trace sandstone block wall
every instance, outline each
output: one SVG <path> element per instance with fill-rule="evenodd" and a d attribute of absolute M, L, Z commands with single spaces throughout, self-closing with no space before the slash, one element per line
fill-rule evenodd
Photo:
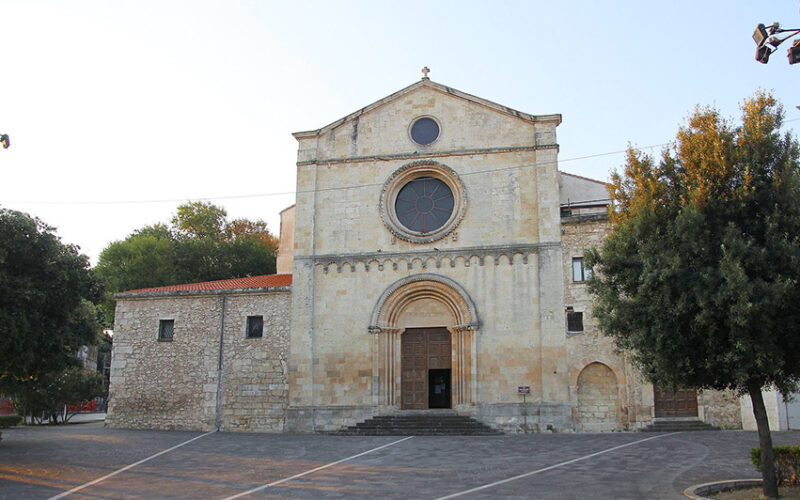
<path fill-rule="evenodd" d="M 742 429 L 742 417 L 740 399 L 737 393 L 733 391 L 702 390 L 698 392 L 698 409 L 701 419 L 710 424 L 723 429 Z"/>
<path fill-rule="evenodd" d="M 640 381 L 628 375 L 632 370 L 622 355 L 616 352 L 612 340 L 602 335 L 592 314 L 593 300 L 585 282 L 574 281 L 572 272 L 573 258 L 582 257 L 588 248 L 600 246 L 608 231 L 608 222 L 604 214 L 594 214 L 588 217 L 578 216 L 562 218 L 561 232 L 563 255 L 563 275 L 565 294 L 564 307 L 572 307 L 574 311 L 583 313 L 583 333 L 566 333 L 566 311 L 562 312 L 567 345 L 570 387 L 570 400 L 573 405 L 573 415 L 578 429 L 590 431 L 628 429 L 637 427 L 636 422 L 650 421 L 652 409 L 636 403 L 636 387 Z M 601 372 L 605 377 L 603 384 L 596 379 Z M 608 380 L 615 379 L 613 392 Z"/>
<path fill-rule="evenodd" d="M 467 378 L 474 397 L 470 404 L 497 405 L 510 408 L 522 401 L 515 388 L 520 385 L 532 386 L 531 403 L 567 401 L 566 356 L 561 316 L 563 306 L 556 134 L 558 115 L 535 119 L 470 102 L 455 93 L 424 86 L 317 132 L 297 133 L 299 143 L 293 291 L 293 315 L 289 369 L 291 414 L 314 417 L 337 407 L 342 415 L 357 415 L 355 408 L 383 411 L 376 403 L 377 386 L 383 384 L 379 360 L 380 346 L 397 345 L 375 339 L 388 333 L 369 333 L 370 318 L 382 293 L 399 280 L 427 273 L 450 279 L 465 290 L 475 305 L 480 326 L 469 334 L 470 366 L 459 367 L 459 377 Z M 463 185 L 466 207 L 459 225 L 445 237 L 428 243 L 406 242 L 386 227 L 380 208 L 384 185 L 397 171 L 420 159 L 434 161 L 453 171 Z M 434 117 L 440 126 L 440 138 L 426 147 L 411 141 L 408 128 L 420 116 Z M 295 428 L 309 430 L 323 424 L 317 422 Z M 462 328 L 467 325 L 442 324 Z"/>
<path fill-rule="evenodd" d="M 280 226 L 279 243 L 276 260 L 276 270 L 277 274 L 291 274 L 293 265 L 294 234 L 295 226 L 295 210 L 296 206 L 293 205 L 280 212 Z"/>
<path fill-rule="evenodd" d="M 114 427 L 212 430 L 216 423 L 222 293 L 182 295 L 172 293 L 150 294 L 118 299 L 112 359 L 107 424 Z M 290 295 L 288 290 L 272 292 L 230 294 L 226 299 L 225 328 L 223 339 L 223 368 L 221 384 L 221 428 L 225 430 L 281 431 L 284 424 L 287 388 L 285 361 L 288 350 Z M 246 316 L 264 316 L 264 338 L 245 339 Z M 172 341 L 157 340 L 159 321 L 163 319 L 174 319 L 174 332 Z"/>

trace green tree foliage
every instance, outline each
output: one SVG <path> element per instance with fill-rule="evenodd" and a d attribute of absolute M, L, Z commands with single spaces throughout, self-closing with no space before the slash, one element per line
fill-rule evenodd
<path fill-rule="evenodd" d="M 107 387 L 102 376 L 98 373 L 85 370 L 78 366 L 72 366 L 61 371 L 45 374 L 34 380 L 20 382 L 14 388 L 13 395 L 15 407 L 18 414 L 27 416 L 31 416 L 32 421 L 49 421 L 53 423 L 66 423 L 72 415 L 69 411 L 69 405 L 91 400 L 99 396 L 107 395 Z"/>
<path fill-rule="evenodd" d="M 17 380 L 32 380 L 44 374 L 62 370 L 75 360 L 75 355 L 81 346 L 92 344 L 98 327 L 94 308 L 90 301 L 99 299 L 99 284 L 90 271 L 87 257 L 79 254 L 77 248 L 60 242 L 53 229 L 39 220 L 21 212 L 0 209 L 0 389 Z"/>
<path fill-rule="evenodd" d="M 679 131 L 674 146 L 664 151 L 658 164 L 652 157 L 629 150 L 624 172 L 612 175 L 611 195 L 616 207 L 610 215 L 613 229 L 601 249 L 588 252 L 588 261 L 597 271 L 588 285 L 597 298 L 594 313 L 603 332 L 614 339 L 618 347 L 627 351 L 646 377 L 658 386 L 731 389 L 751 395 L 764 458 L 764 491 L 767 496 L 777 496 L 769 429 L 760 389 L 774 385 L 786 394 L 796 389 L 800 374 L 800 272 L 800 171 L 797 140 L 780 132 L 784 111 L 770 94 L 759 92 L 743 103 L 741 123 L 736 125 L 711 108 L 698 108 Z"/>
<path fill-rule="evenodd" d="M 201 239 L 205 238 L 224 239 L 227 213 L 223 208 L 214 205 L 210 203 L 198 202 L 189 202 L 178 207 L 176 215 L 174 215 L 171 221 L 175 236 L 184 239 Z"/>
<path fill-rule="evenodd" d="M 105 323 L 109 326 L 113 324 L 114 306 L 113 294 L 127 290 L 177 284 L 251 276 L 274 273 L 277 248 L 277 239 L 268 230 L 264 221 L 258 220 L 236 219 L 228 222 L 226 210 L 209 203 L 190 202 L 179 206 L 169 225 L 157 224 L 145 227 L 136 231 L 124 240 L 114 242 L 104 249 L 100 256 L 96 271 L 103 280 L 107 291 L 101 306 Z"/>

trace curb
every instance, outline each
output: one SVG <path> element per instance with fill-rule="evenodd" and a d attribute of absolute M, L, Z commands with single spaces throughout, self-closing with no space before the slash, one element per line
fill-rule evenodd
<path fill-rule="evenodd" d="M 684 496 L 693 500 L 709 500 L 705 495 L 726 491 L 761 486 L 763 480 L 759 479 L 736 479 L 734 480 L 718 481 L 693 485 L 687 488 L 683 492 Z"/>

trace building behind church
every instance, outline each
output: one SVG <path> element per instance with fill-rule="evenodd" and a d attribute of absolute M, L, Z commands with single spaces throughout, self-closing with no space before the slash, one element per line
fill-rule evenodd
<path fill-rule="evenodd" d="M 659 419 L 695 419 L 726 428 L 741 427 L 739 399 L 728 392 L 655 391 L 597 330 L 586 285 L 589 274 L 582 261 L 585 248 L 601 243 L 607 230 L 607 191 L 604 183 L 558 170 L 557 114 L 530 115 L 424 79 L 324 127 L 294 134 L 298 142 L 296 204 L 282 212 L 277 275 L 131 291 L 118 294 L 108 424 L 119 427 L 308 432 L 333 431 L 377 415 L 399 414 L 415 410 L 451 410 L 505 431 L 604 431 L 641 429 Z"/>

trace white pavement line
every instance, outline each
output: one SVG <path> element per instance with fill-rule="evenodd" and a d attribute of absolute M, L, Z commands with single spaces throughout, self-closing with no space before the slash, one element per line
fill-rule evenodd
<path fill-rule="evenodd" d="M 437 500 L 443 500 L 458 497 L 506 483 L 571 464 L 620 449 L 651 440 L 673 435 L 679 432 L 672 433 L 659 435 L 643 439 L 629 443 L 617 446 L 557 464 L 515 476 L 488 484 L 434 499 Z"/>
<path fill-rule="evenodd" d="M 162 451 L 112 472 L 106 475 L 62 493 L 47 499 L 48 500 L 56 500 L 62 498 L 79 491 L 85 488 L 101 482 L 109 478 L 126 471 L 143 463 L 167 453 L 208 435 L 217 432 L 215 431 L 210 431 L 201 435 L 200 435 Z"/>
<path fill-rule="evenodd" d="M 287 482 L 292 480 L 333 466 L 362 456 L 384 448 L 386 448 L 402 442 L 412 438 L 414 436 L 410 436 L 405 438 L 383 445 L 349 457 L 317 467 L 301 473 L 260 486 L 225 498 L 222 500 L 231 500 L 245 496 L 265 489 L 279 484 Z"/>

